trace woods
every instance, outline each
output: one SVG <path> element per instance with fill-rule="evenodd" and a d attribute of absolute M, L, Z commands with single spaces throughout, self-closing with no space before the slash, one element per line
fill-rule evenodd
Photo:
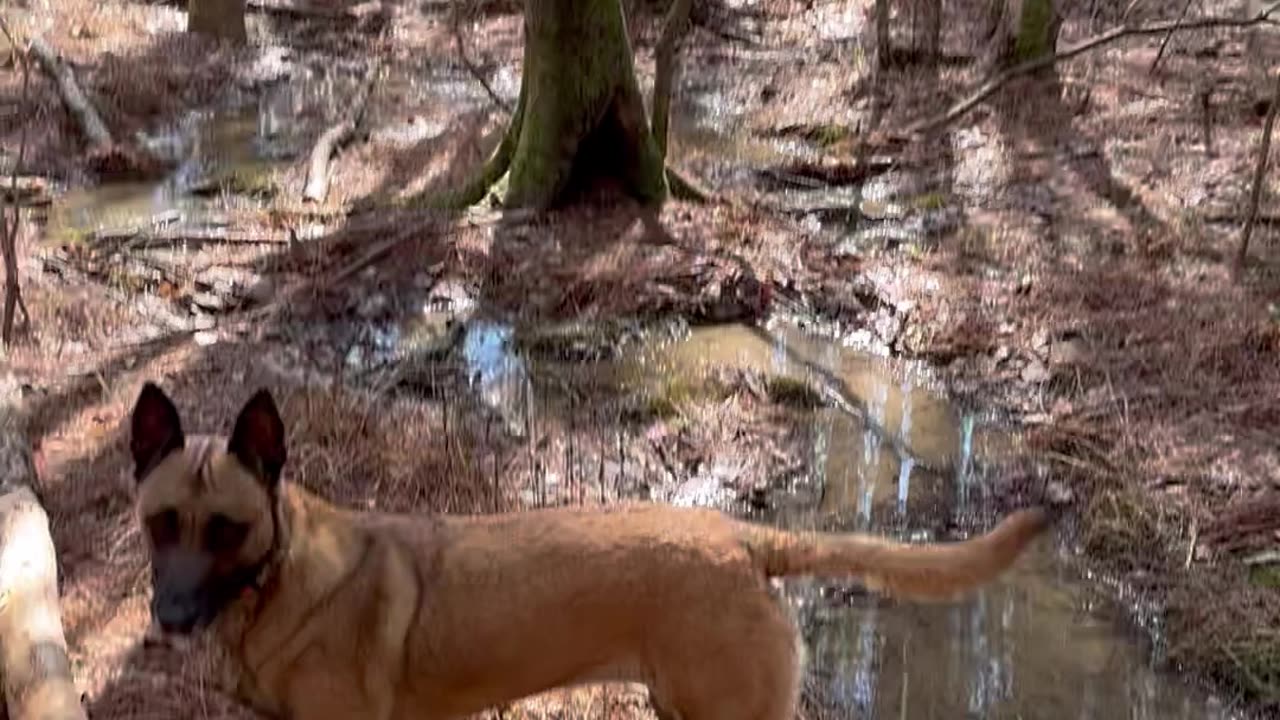
<path fill-rule="evenodd" d="M 1280 373 L 1280 185 L 1275 134 L 1280 94 L 1280 3 L 867 0 L 472 0 L 423 2 L 320 0 L 65 1 L 0 9 L 0 243 L 5 291 L 0 364 L 22 399 L 0 424 L 0 681 L 11 718 L 256 717 L 200 653 L 143 642 L 150 622 L 144 528 L 130 510 L 127 410 L 143 381 L 162 382 L 188 417 L 217 424 L 252 385 L 272 388 L 287 421 L 291 455 L 285 475 L 343 508 L 467 515 L 640 502 L 710 507 L 784 527 L 942 540 L 978 536 L 1007 511 L 1044 502 L 1068 521 L 1026 566 L 979 599 L 915 611 L 851 583 L 795 584 L 782 590 L 806 629 L 805 713 L 820 717 L 1037 716 L 1048 697 L 1065 718 L 1109 708 L 1176 720 L 1280 711 L 1278 452 Z M 634 688 L 603 685 L 523 700 L 508 710 L 526 718 L 644 718 L 650 699 Z M 1143 632 L 1160 628 L 1158 656 Z"/>

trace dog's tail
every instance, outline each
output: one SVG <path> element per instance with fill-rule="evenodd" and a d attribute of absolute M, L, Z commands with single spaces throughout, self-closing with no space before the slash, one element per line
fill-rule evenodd
<path fill-rule="evenodd" d="M 767 577 L 811 575 L 829 577 L 857 577 L 870 589 L 907 598 L 925 600 L 945 600 L 992 581 L 1012 565 L 1022 552 L 1050 523 L 1049 516 L 1042 508 L 1016 511 L 987 533 L 961 542 L 929 544 L 911 544 L 863 534 L 797 533 L 758 526 L 748 526 L 746 544 Z"/>

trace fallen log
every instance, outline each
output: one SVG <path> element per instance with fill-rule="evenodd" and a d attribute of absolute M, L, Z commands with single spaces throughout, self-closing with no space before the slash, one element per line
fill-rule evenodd
<path fill-rule="evenodd" d="M 63 62 L 56 51 L 42 38 L 37 37 L 30 40 L 31 52 L 45 73 L 52 79 L 65 106 L 75 119 L 82 134 L 94 150 L 107 150 L 115 146 L 115 141 L 101 117 L 82 91 L 70 66 Z"/>
<path fill-rule="evenodd" d="M 71 673 L 60 612 L 55 548 L 49 533 L 49 520 L 35 491 L 36 474 L 31 451 L 17 408 L 16 389 L 0 380 L 0 678 L 7 717 L 17 720 L 83 720 L 87 718 Z"/>
<path fill-rule="evenodd" d="M 365 110 L 379 67 L 377 63 L 372 63 L 366 73 L 354 99 L 351 111 L 344 120 L 328 128 L 321 134 L 311 152 L 306 182 L 303 191 L 303 202 L 319 203 L 324 201 L 329 190 L 329 164 L 331 158 L 337 150 L 351 141 L 363 120 Z"/>

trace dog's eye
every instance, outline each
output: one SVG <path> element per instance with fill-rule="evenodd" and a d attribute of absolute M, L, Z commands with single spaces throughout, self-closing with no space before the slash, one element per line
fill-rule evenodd
<path fill-rule="evenodd" d="M 220 554 L 236 551 L 243 542 L 248 533 L 249 524 L 237 522 L 220 513 L 215 513 L 210 518 L 206 528 L 206 548 L 212 552 Z"/>
<path fill-rule="evenodd" d="M 146 526 L 153 543 L 158 547 L 175 543 L 179 540 L 179 519 L 176 510 L 171 508 L 153 514 L 146 519 Z"/>

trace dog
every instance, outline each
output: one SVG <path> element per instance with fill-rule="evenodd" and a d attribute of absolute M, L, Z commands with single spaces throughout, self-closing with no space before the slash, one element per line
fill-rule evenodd
<path fill-rule="evenodd" d="M 908 599 L 947 601 L 998 577 L 1051 522 L 1042 508 L 1016 511 L 985 535 L 956 543 L 908 544 L 863 534 L 794 533 L 734 519 L 718 511 L 639 502 L 602 509 L 561 508 L 482 516 L 404 515 L 344 510 L 282 478 L 287 458 L 285 425 L 269 390 L 257 390 L 241 409 L 228 436 L 186 436 L 175 404 L 157 385 L 147 382 L 132 409 L 130 449 L 134 463 L 136 506 L 152 568 L 151 618 L 164 637 L 211 638 L 232 662 L 236 696 L 264 715 L 299 720 L 440 720 L 464 716 L 555 688 L 603 682 L 642 683 L 660 720 L 788 720 L 795 716 L 804 654 L 789 606 L 775 591 L 772 579 L 802 575 L 860 579 L 867 587 Z"/>

